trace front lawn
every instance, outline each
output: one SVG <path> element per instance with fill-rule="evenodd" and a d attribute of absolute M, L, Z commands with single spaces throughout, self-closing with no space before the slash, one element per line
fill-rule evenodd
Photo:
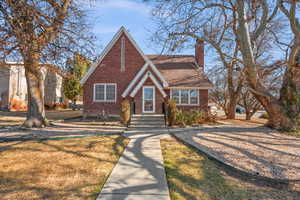
<path fill-rule="evenodd" d="M 55 140 L 47 140 L 20 142 L 12 142 L 0 143 L 0 200 L 14 199 L 31 200 L 56 200 L 60 199 L 69 200 L 95 199 L 128 142 L 128 140 L 121 136 L 102 136 L 98 137 L 89 137 Z"/>
<path fill-rule="evenodd" d="M 0 111 L 0 128 L 2 127 L 13 126 L 17 126 L 22 125 L 26 118 L 26 112 L 6 112 Z M 46 116 L 50 121 L 55 120 L 63 120 L 71 118 L 81 117 L 82 115 L 82 111 L 75 111 L 67 109 L 66 110 L 48 111 L 46 111 Z"/>
<path fill-rule="evenodd" d="M 271 183 L 249 177 L 245 177 L 222 166 L 208 159 L 204 154 L 200 154 L 198 151 L 183 144 L 174 139 L 166 139 L 161 141 L 162 151 L 163 153 L 169 188 L 172 200 L 251 200 L 299 200 L 300 194 L 299 188 L 293 189 L 285 184 Z"/>

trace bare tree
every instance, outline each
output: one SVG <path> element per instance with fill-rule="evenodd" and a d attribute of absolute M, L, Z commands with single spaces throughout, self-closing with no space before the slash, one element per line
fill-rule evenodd
<path fill-rule="evenodd" d="M 236 108 L 243 83 L 243 76 L 240 71 L 238 67 L 233 67 L 237 65 L 233 63 L 233 64 L 224 68 L 223 61 L 221 65 L 216 65 L 209 70 L 207 75 L 213 83 L 214 87 L 210 92 L 210 99 L 220 107 L 221 107 L 225 114 L 228 119 L 235 119 Z"/>
<path fill-rule="evenodd" d="M 296 128 L 298 124 L 300 112 L 299 96 L 299 70 L 296 70 L 299 47 L 299 32 L 300 28 L 296 12 L 298 1 L 280 1 L 276 2 L 268 0 L 239 0 L 235 1 L 231 0 L 200 0 L 196 1 L 182 0 L 177 0 L 165 1 L 157 0 L 157 5 L 154 14 L 157 18 L 159 29 L 157 33 L 164 36 L 164 44 L 171 46 L 175 48 L 184 47 L 190 40 L 189 38 L 203 37 L 218 38 L 226 45 L 220 47 L 224 57 L 243 65 L 243 69 L 245 73 L 245 78 L 251 91 L 255 97 L 263 106 L 270 116 L 268 125 L 275 128 L 291 130 Z M 279 43 L 275 44 L 282 35 L 285 28 L 284 22 L 278 21 L 282 16 L 279 11 L 279 8 L 289 19 L 292 31 L 295 37 L 291 52 L 288 61 L 288 66 L 284 76 L 280 97 L 273 94 L 261 78 L 259 74 L 261 70 L 262 65 L 266 66 L 279 59 L 272 55 L 275 50 L 279 51 L 278 46 L 283 46 Z M 228 53 L 226 47 L 231 49 L 231 53 L 237 46 L 238 50 L 237 54 Z M 260 51 L 260 45 L 264 45 L 267 51 Z M 218 47 L 211 44 L 218 52 Z"/>
<path fill-rule="evenodd" d="M 294 42 L 292 46 L 288 60 L 288 66 L 285 73 L 281 91 L 280 98 L 276 98 L 276 96 L 272 95 L 259 79 L 257 68 L 257 64 L 254 59 L 253 52 L 255 46 L 252 41 L 259 37 L 267 29 L 269 21 L 274 15 L 269 13 L 268 7 L 271 3 L 269 1 L 265 0 L 258 1 L 257 3 L 261 8 L 262 12 L 262 16 L 260 20 L 259 26 L 254 35 L 251 35 L 249 31 L 249 24 L 247 20 L 247 11 L 248 9 L 243 0 L 238 0 L 236 4 L 238 16 L 238 27 L 237 35 L 240 45 L 240 51 L 241 51 L 245 67 L 247 70 L 247 80 L 253 94 L 261 103 L 269 114 L 269 125 L 277 129 L 294 130 L 298 127 L 300 116 L 300 97 L 299 82 L 300 72 L 297 66 L 297 55 L 299 54 L 300 46 L 300 27 L 299 22 L 296 16 L 297 1 L 285 1 L 289 9 L 285 7 L 283 1 L 279 0 L 275 9 L 279 7 L 288 18 L 290 22 L 291 29 L 294 35 Z"/>
<path fill-rule="evenodd" d="M 261 105 L 252 94 L 248 88 L 244 87 L 241 92 L 240 95 L 238 103 L 241 106 L 245 109 L 246 119 L 247 120 L 251 120 L 252 116 L 260 109 L 263 107 Z"/>
<path fill-rule="evenodd" d="M 72 0 L 2 0 L 0 4 L 0 56 L 2 61 L 9 59 L 18 59 L 24 62 L 25 72 L 27 82 L 28 98 L 28 105 L 27 118 L 23 125 L 27 127 L 36 127 L 47 126 L 48 122 L 45 116 L 44 99 L 44 86 L 43 78 L 40 62 L 60 63 L 64 63 L 67 57 L 71 57 L 74 52 L 79 52 L 83 55 L 92 53 L 91 43 L 92 39 L 91 35 L 89 31 L 89 27 L 85 20 L 85 13 L 81 10 L 80 1 Z"/>

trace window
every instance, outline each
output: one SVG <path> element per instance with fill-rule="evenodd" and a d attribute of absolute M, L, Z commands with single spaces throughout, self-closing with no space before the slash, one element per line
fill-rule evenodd
<path fill-rule="evenodd" d="M 199 91 L 195 89 L 180 89 L 182 90 L 176 89 L 172 89 L 171 92 L 171 98 L 175 100 L 177 105 L 199 105 Z"/>
<path fill-rule="evenodd" d="M 197 105 L 198 105 L 198 99 L 199 101 L 198 95 L 199 97 L 199 91 L 197 90 L 190 90 L 190 104 Z"/>
<path fill-rule="evenodd" d="M 115 102 L 116 100 L 116 84 L 94 84 L 94 101 L 103 102 Z"/>
<path fill-rule="evenodd" d="M 181 90 L 181 94 L 180 97 L 181 95 L 180 101 L 181 99 L 180 104 L 189 104 L 189 90 Z"/>
<path fill-rule="evenodd" d="M 171 90 L 171 95 L 172 97 L 171 98 L 175 100 L 176 104 L 179 104 L 180 102 L 180 91 L 178 90 Z"/>

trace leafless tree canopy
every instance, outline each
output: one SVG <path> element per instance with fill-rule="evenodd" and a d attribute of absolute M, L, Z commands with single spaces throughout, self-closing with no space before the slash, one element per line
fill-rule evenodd
<path fill-rule="evenodd" d="M 92 58 L 94 53 L 93 45 L 94 37 L 90 31 L 90 24 L 87 23 L 85 11 L 81 9 L 82 7 L 82 1 L 70 0 L 71 1 L 63 0 L 3 0 L 0 4 L 0 61 L 23 61 L 23 57 L 26 51 L 30 49 L 36 49 L 36 51 L 41 52 L 40 58 L 40 62 L 57 64 L 61 67 L 65 66 L 65 62 L 66 58 L 72 57 L 75 52 L 77 52 L 90 58 Z"/>
<path fill-rule="evenodd" d="M 76 52 L 87 57 L 93 53 L 92 37 L 89 31 L 89 26 L 86 22 L 85 12 L 81 8 L 85 6 L 79 5 L 84 1 L 70 0 L 2 0 L 0 3 L 0 57 L 1 61 L 11 60 L 15 61 L 20 60 L 24 62 L 25 74 L 27 83 L 28 99 L 28 105 L 27 118 L 23 125 L 27 127 L 39 127 L 49 125 L 45 115 L 44 100 L 44 85 L 42 72 L 40 63 L 58 63 L 60 67 L 66 66 L 63 63 Z"/>
<path fill-rule="evenodd" d="M 195 39 L 202 39 L 215 51 L 222 64 L 222 68 L 214 69 L 216 65 L 210 63 L 213 67 L 210 71 L 210 78 L 214 78 L 214 73 L 219 73 L 223 69 L 224 74 L 223 81 L 226 86 L 223 96 L 228 99 L 222 102 L 227 118 L 235 118 L 235 109 L 245 78 L 246 71 L 243 64 L 243 58 L 240 51 L 240 44 L 237 36 L 238 26 L 236 4 L 234 1 L 204 1 L 174 0 L 172 1 L 158 1 L 153 12 L 154 19 L 157 23 L 158 27 L 153 36 L 153 40 L 158 43 L 162 44 L 164 51 L 177 51 L 189 47 Z M 287 25 L 281 18 L 276 15 L 279 8 L 272 4 L 267 8 L 268 12 L 273 13 L 268 18 L 269 23 L 267 28 L 262 30 L 259 22 L 263 15 L 263 11 L 257 4 L 252 1 L 246 1 L 246 5 L 250 8 L 247 14 L 249 24 L 250 32 L 253 38 L 252 40 L 254 60 L 259 67 L 258 72 L 274 70 L 272 63 L 281 58 L 273 57 L 274 51 L 286 51 L 290 46 L 280 39 L 286 30 Z M 212 94 L 221 94 L 218 88 L 216 92 L 215 89 Z"/>

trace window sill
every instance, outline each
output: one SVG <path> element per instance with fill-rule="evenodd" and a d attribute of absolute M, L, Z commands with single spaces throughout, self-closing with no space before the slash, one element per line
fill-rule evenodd
<path fill-rule="evenodd" d="M 98 100 L 94 100 L 93 102 L 100 103 L 116 103 L 115 99 L 114 101 L 107 101 L 103 100 L 105 101 Z"/>
<path fill-rule="evenodd" d="M 175 104 L 178 106 L 201 106 L 198 104 Z"/>

